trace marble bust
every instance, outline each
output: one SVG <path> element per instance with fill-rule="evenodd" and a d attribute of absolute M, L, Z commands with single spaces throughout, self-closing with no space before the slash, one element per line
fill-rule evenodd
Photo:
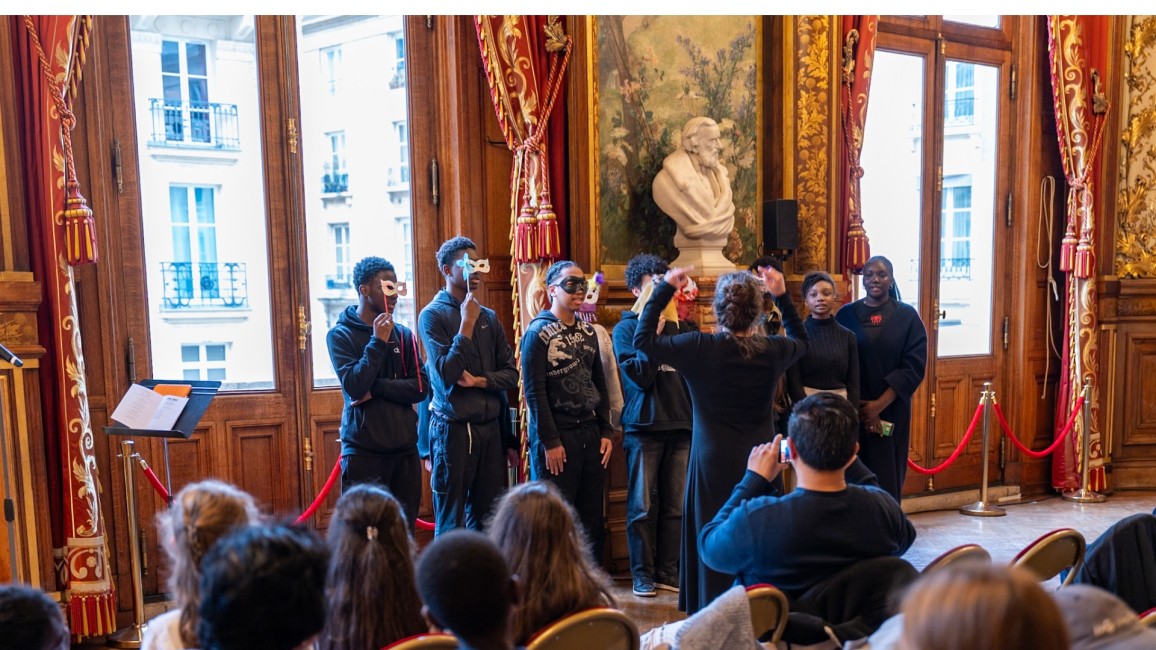
<path fill-rule="evenodd" d="M 680 148 L 664 158 L 663 167 L 656 176 L 652 186 L 653 198 L 660 209 L 677 224 L 677 233 L 674 241 L 680 256 L 670 265 L 681 267 L 693 265 L 698 275 L 714 275 L 734 271 L 736 267 L 722 253 L 733 228 L 735 209 L 728 171 L 719 159 L 722 147 L 719 125 L 712 119 L 707 117 L 694 117 L 683 126 Z"/>

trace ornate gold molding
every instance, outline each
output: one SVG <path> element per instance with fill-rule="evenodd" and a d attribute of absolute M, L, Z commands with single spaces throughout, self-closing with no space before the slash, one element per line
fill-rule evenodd
<path fill-rule="evenodd" d="M 1124 46 L 1125 84 L 1122 105 L 1126 107 L 1124 125 L 1120 140 L 1121 152 L 1118 173 L 1117 216 L 1118 223 L 1116 243 L 1115 268 L 1117 276 L 1123 278 L 1156 278 L 1156 55 L 1156 16 L 1129 16 L 1128 40 Z"/>
<path fill-rule="evenodd" d="M 804 15 L 795 18 L 795 55 L 797 66 L 794 76 L 795 86 L 795 140 L 784 145 L 794 149 L 794 195 L 799 202 L 798 219 L 799 244 L 796 253 L 796 269 L 803 271 L 830 267 L 827 258 L 830 195 L 828 146 L 831 139 L 831 67 L 830 15 Z"/>

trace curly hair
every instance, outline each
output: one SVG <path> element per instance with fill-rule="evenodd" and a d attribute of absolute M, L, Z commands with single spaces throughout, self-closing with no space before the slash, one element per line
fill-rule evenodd
<path fill-rule="evenodd" d="M 368 284 L 379 273 L 385 271 L 396 273 L 394 265 L 383 258 L 375 256 L 370 256 L 364 258 L 355 264 L 352 273 L 355 288 Z"/>
<path fill-rule="evenodd" d="M 163 547 L 170 562 L 170 570 L 167 587 L 180 611 L 178 634 L 186 647 L 201 647 L 197 637 L 198 609 L 200 598 L 199 584 L 203 557 L 217 540 L 234 529 L 258 523 L 260 514 L 252 496 L 235 486 L 218 480 L 210 479 L 187 485 L 178 492 L 169 508 L 158 515 L 158 528 Z"/>
<path fill-rule="evenodd" d="M 764 287 L 758 279 L 749 273 L 743 272 L 732 272 L 721 276 L 717 281 L 713 305 L 713 309 L 718 322 L 736 342 L 744 359 L 750 359 L 768 346 L 765 336 L 742 336 L 735 333 L 745 333 L 759 320 L 763 312 L 763 297 Z"/>
<path fill-rule="evenodd" d="M 633 257 L 628 263 L 625 270 L 625 281 L 628 289 L 641 289 L 644 281 L 651 276 L 658 274 L 665 274 L 669 269 L 669 264 L 664 260 L 656 255 L 644 253 Z"/>
<path fill-rule="evenodd" d="M 592 561 L 589 545 L 571 506 L 552 483 L 541 481 L 534 481 L 514 487 L 502 497 L 486 532 L 504 556 L 512 574 L 519 576 L 524 591 L 522 605 L 515 609 L 512 624 L 517 645 L 523 645 L 536 632 L 554 620 L 584 609 L 603 606 L 617 606 L 610 589 L 609 579 Z"/>
<path fill-rule="evenodd" d="M 453 263 L 460 252 L 469 249 L 478 249 L 473 241 L 463 236 L 456 236 L 444 242 L 439 248 L 436 254 L 436 258 L 439 268 Z"/>
<path fill-rule="evenodd" d="M 415 583 L 414 566 L 415 546 L 407 531 L 407 520 L 398 501 L 386 489 L 370 484 L 359 484 L 345 491 L 337 502 L 326 537 L 331 553 L 327 577 L 328 615 L 319 643 L 320 650 L 348 650 L 383 647 L 404 638 L 427 630 L 420 610 L 421 604 Z"/>

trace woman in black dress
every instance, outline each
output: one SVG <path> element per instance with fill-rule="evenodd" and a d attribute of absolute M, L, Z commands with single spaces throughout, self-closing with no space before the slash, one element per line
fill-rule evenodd
<path fill-rule="evenodd" d="M 859 405 L 859 360 L 856 336 L 835 320 L 837 298 L 834 282 L 826 272 L 816 271 L 806 274 L 802 284 L 802 294 L 809 313 L 804 323 L 809 339 L 807 352 L 787 373 L 788 392 L 792 403 L 796 403 L 814 392 L 834 392 L 848 399 L 857 410 Z"/>
<path fill-rule="evenodd" d="M 787 292 L 783 275 L 773 268 L 762 271 L 763 281 L 748 273 L 737 272 L 721 276 L 717 281 L 713 306 L 719 327 L 716 333 L 689 332 L 671 336 L 655 335 L 661 313 L 685 278 L 688 269 L 670 269 L 643 310 L 635 333 L 634 346 L 658 363 L 666 363 L 678 369 L 687 382 L 693 402 L 693 434 L 685 493 L 680 576 L 679 609 L 691 613 L 699 611 L 732 585 L 735 577 L 710 570 L 698 558 L 698 536 L 703 526 L 712 520 L 744 474 L 747 459 L 753 446 L 771 441 L 775 435 L 772 410 L 775 387 L 786 368 L 805 353 L 807 335 Z M 769 289 L 782 313 L 788 338 L 759 334 L 763 290 Z"/>
<path fill-rule="evenodd" d="M 915 309 L 901 302 L 893 277 L 893 266 L 886 257 L 877 256 L 869 259 L 863 271 L 864 298 L 841 308 L 836 317 L 838 322 L 855 334 L 858 346 L 860 375 L 860 460 L 877 475 L 880 486 L 900 500 L 906 472 L 910 434 L 911 398 L 924 378 L 927 355 L 927 339 L 925 327 Z"/>

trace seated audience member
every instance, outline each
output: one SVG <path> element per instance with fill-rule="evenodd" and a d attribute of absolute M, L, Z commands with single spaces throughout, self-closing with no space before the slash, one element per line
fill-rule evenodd
<path fill-rule="evenodd" d="M 1156 606 L 1156 516 L 1146 513 L 1129 515 L 1114 524 L 1087 546 L 1084 564 L 1073 580 L 1074 584 L 1088 584 L 1102 588 L 1117 596 L 1136 612 L 1143 612 Z"/>
<path fill-rule="evenodd" d="M 856 461 L 858 414 L 848 400 L 833 393 L 818 393 L 796 404 L 789 426 L 789 456 L 799 482 L 795 491 L 781 496 L 771 482 L 783 468 L 779 448 L 781 436 L 776 436 L 772 443 L 755 446 L 750 455 L 746 473 L 714 520 L 705 526 L 700 541 L 700 552 L 707 565 L 720 572 L 735 574 L 737 582 L 747 585 L 766 583 L 775 585 L 794 601 L 810 589 L 864 559 L 903 555 L 912 544 L 917 533 L 893 498 L 874 484 L 869 472 L 845 472 Z"/>
<path fill-rule="evenodd" d="M 258 508 L 249 494 L 230 484 L 211 479 L 187 485 L 179 491 L 169 508 L 158 516 L 159 537 L 170 563 L 167 588 L 174 601 L 175 608 L 150 620 L 142 640 L 144 650 L 173 650 L 199 647 L 197 632 L 201 562 L 207 551 L 218 539 L 236 528 L 257 523 L 259 516 Z"/>
<path fill-rule="evenodd" d="M 552 482 L 533 481 L 513 488 L 503 496 L 488 530 L 488 535 L 502 553 L 512 573 L 518 576 L 523 592 L 522 606 L 516 609 L 513 622 L 516 643 L 523 644 L 536 632 L 557 619 L 582 610 L 597 607 L 617 607 L 610 590 L 608 577 L 592 562 L 589 544 L 581 528 L 577 525 L 575 512 Z"/>
<path fill-rule="evenodd" d="M 0 586 L 0 650 L 67 650 L 69 646 L 69 633 L 58 604 L 41 591 L 24 585 L 8 584 Z"/>
<path fill-rule="evenodd" d="M 1056 605 L 1039 584 L 1035 576 L 1026 570 L 977 562 L 961 562 L 922 576 L 904 598 L 902 605 L 903 625 L 899 646 L 905 650 L 963 650 L 1011 648 L 1038 650 L 1065 650 L 1069 647 L 1067 629 Z"/>
<path fill-rule="evenodd" d="M 359 484 L 344 492 L 338 501 L 328 529 L 328 543 L 331 555 L 327 581 L 328 611 L 325 628 L 319 641 L 319 650 L 348 650 L 377 649 L 404 638 L 426 631 L 414 578 L 413 562 L 415 547 L 407 532 L 407 520 L 402 507 L 394 497 L 382 487 L 370 484 Z"/>
<path fill-rule="evenodd" d="M 423 552 L 417 568 L 417 578 L 422 600 L 426 603 L 423 612 L 431 627 L 451 633 L 459 640 L 459 650 L 513 650 L 515 646 L 512 616 L 521 600 L 518 578 L 512 575 L 498 548 L 482 533 L 458 529 L 439 536 Z"/>
<path fill-rule="evenodd" d="M 1156 629 L 1147 627 L 1139 621 L 1138 614 L 1121 599 L 1105 590 L 1089 585 L 1070 585 L 1059 590 L 1053 595 L 1061 615 L 1066 623 L 1073 650 L 1150 650 L 1156 647 Z"/>
<path fill-rule="evenodd" d="M 206 555 L 202 563 L 200 617 L 197 632 L 203 650 L 293 650 L 309 648 L 325 623 L 325 580 L 329 554 L 322 540 L 310 531 L 281 525 L 244 527 L 219 540 Z"/>

